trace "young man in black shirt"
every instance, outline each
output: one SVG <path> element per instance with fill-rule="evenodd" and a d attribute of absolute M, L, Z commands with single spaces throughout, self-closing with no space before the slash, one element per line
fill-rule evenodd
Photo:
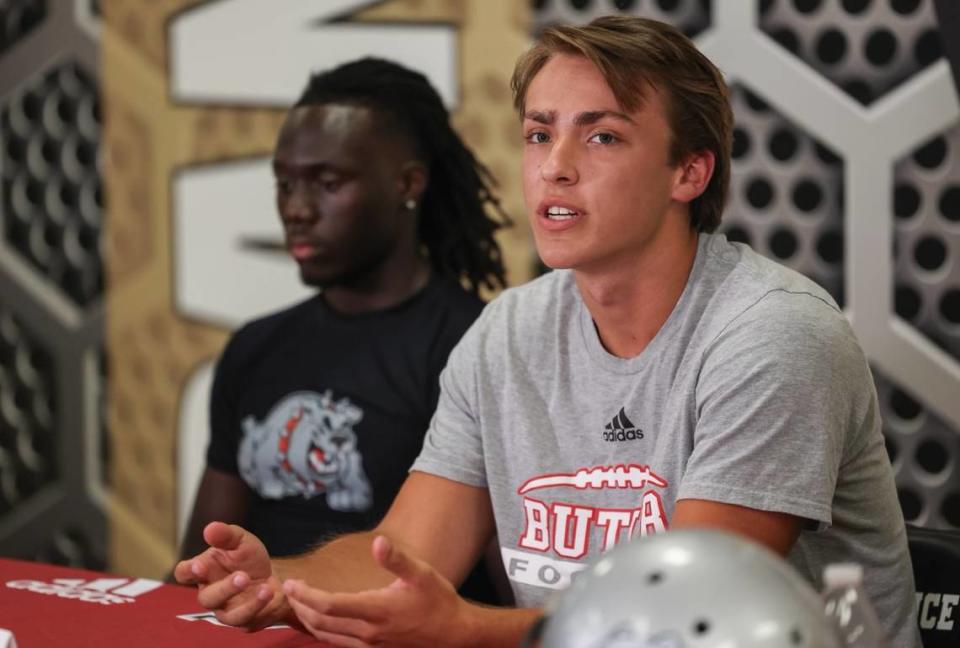
<path fill-rule="evenodd" d="M 386 61 L 365 58 L 313 76 L 280 130 L 274 157 L 277 203 L 288 251 L 298 264 L 303 282 L 320 290 L 313 298 L 245 325 L 230 340 L 218 364 L 210 402 L 210 440 L 207 461 L 181 551 L 184 558 L 204 549 L 203 528 L 213 520 L 232 522 L 255 531 L 273 556 L 299 554 L 339 534 L 373 528 L 389 508 L 420 449 L 439 395 L 438 377 L 452 348 L 483 309 L 478 290 L 505 286 L 504 270 L 493 232 L 508 221 L 492 192 L 490 175 L 453 131 L 440 97 L 422 75 Z M 490 593 L 467 586 L 467 591 L 483 599 Z"/>

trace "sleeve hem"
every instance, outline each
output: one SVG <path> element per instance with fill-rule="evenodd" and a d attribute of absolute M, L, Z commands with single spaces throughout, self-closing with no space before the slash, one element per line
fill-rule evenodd
<path fill-rule="evenodd" d="M 240 476 L 238 467 L 236 463 L 218 461 L 220 460 L 213 458 L 208 455 L 205 468 L 211 468 L 230 475 Z"/>
<path fill-rule="evenodd" d="M 422 472 L 465 484 L 466 485 L 479 488 L 488 488 L 487 480 L 484 475 L 465 470 L 445 463 L 431 460 L 419 459 L 410 467 L 409 472 L 417 471 Z"/>
<path fill-rule="evenodd" d="M 832 524 L 832 512 L 830 507 L 810 500 L 792 497 L 778 493 L 760 491 L 710 483 L 701 483 L 697 484 L 682 484 L 676 499 L 700 499 L 742 506 L 763 511 L 784 513 L 813 520 L 820 523 L 821 528 Z"/>

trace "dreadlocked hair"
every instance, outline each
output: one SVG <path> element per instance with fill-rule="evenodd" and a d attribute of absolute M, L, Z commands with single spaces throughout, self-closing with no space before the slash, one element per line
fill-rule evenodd
<path fill-rule="evenodd" d="M 450 125 L 448 113 L 439 95 L 423 75 L 392 62 L 373 58 L 364 58 L 312 76 L 296 106 L 303 106 L 338 103 L 368 107 L 391 121 L 390 126 L 407 138 L 418 156 L 429 169 L 429 182 L 422 197 L 418 233 L 419 241 L 427 250 L 432 268 L 437 273 L 458 278 L 474 293 L 479 293 L 481 286 L 491 289 L 507 286 L 501 250 L 494 237 L 495 230 L 513 223 L 492 190 L 497 184 L 490 171 L 478 161 Z"/>

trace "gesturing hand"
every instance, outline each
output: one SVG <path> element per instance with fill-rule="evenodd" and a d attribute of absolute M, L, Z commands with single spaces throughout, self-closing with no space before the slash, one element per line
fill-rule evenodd
<path fill-rule="evenodd" d="M 255 536 L 238 526 L 212 522 L 205 527 L 203 537 L 210 547 L 201 554 L 177 564 L 174 570 L 175 579 L 182 584 L 194 584 L 199 586 L 198 601 L 203 607 L 215 611 L 217 617 L 222 623 L 257 630 L 282 620 L 289 612 L 263 543 Z"/>
<path fill-rule="evenodd" d="M 357 593 L 331 593 L 311 587 L 298 580 L 288 580 L 282 585 L 289 604 L 299 620 L 310 633 L 333 646 L 355 648 L 386 644 L 392 647 L 449 645 L 457 643 L 454 637 L 468 628 L 466 621 L 473 607 L 458 595 L 451 583 L 426 563 L 410 556 L 380 535 L 373 540 L 372 553 L 377 563 L 397 576 L 396 580 L 384 588 Z"/>

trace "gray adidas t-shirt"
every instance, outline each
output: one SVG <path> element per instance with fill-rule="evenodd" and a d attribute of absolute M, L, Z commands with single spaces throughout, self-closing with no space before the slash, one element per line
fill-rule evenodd
<path fill-rule="evenodd" d="M 829 562 L 856 561 L 864 566 L 866 587 L 897 648 L 919 645 L 913 615 L 914 586 L 903 520 L 882 435 L 876 395 L 868 365 L 845 318 L 829 295 L 810 280 L 718 235 L 701 235 L 696 259 L 683 294 L 665 324 L 640 355 L 624 360 L 605 351 L 570 271 L 556 271 L 504 293 L 490 304 L 453 352 L 441 377 L 442 395 L 422 452 L 412 468 L 490 490 L 503 561 L 520 606 L 537 606 L 600 553 L 627 538 L 667 530 L 677 499 L 702 499 L 791 514 L 818 522 L 803 532 L 788 558 L 820 589 L 822 569 Z"/>

